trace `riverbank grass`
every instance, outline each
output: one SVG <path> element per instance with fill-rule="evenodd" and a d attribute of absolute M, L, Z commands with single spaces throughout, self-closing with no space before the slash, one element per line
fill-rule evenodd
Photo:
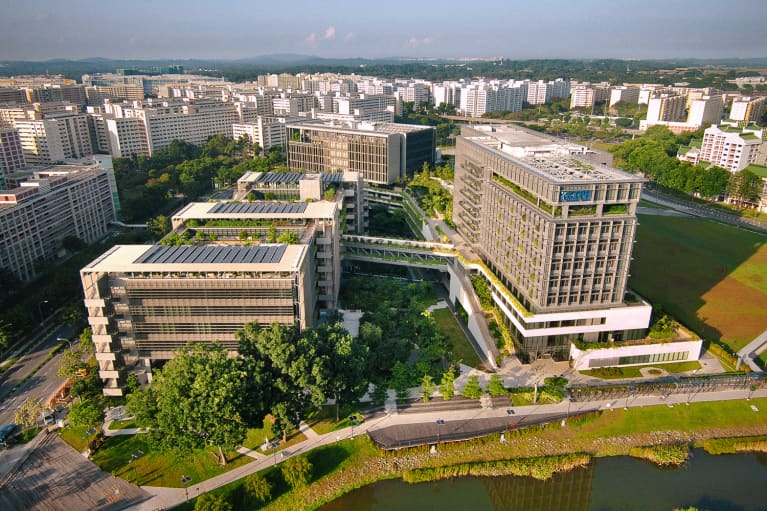
<path fill-rule="evenodd" d="M 524 464 L 524 459 L 534 457 L 549 460 L 536 462 L 539 470 L 546 464 L 559 464 L 551 459 L 580 459 L 576 453 L 589 453 L 597 456 L 628 455 L 631 448 L 674 443 L 687 445 L 693 435 L 702 441 L 705 437 L 742 435 L 755 430 L 767 432 L 767 399 L 761 398 L 748 401 L 731 401 L 677 405 L 672 409 L 665 406 L 657 406 L 590 413 L 581 420 L 576 416 L 563 427 L 556 423 L 547 426 L 506 432 L 502 442 L 498 434 L 471 441 L 441 444 L 433 454 L 428 446 L 392 452 L 379 451 L 365 435 L 315 449 L 306 454 L 314 468 L 309 485 L 290 491 L 272 467 L 260 473 L 273 482 L 272 501 L 263 505 L 256 504 L 246 496 L 243 479 L 213 491 L 224 496 L 238 510 L 294 511 L 298 509 L 310 511 L 353 490 L 380 480 L 397 478 L 409 471 L 413 479 L 440 476 L 453 477 L 470 470 L 467 465 L 482 467 L 501 467 L 503 461 Z M 192 511 L 193 502 L 177 508 Z M 761 411 L 755 413 L 749 406 L 753 404 Z"/>

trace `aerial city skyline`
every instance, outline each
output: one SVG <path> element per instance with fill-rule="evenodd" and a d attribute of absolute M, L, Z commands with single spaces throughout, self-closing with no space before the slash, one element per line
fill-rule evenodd
<path fill-rule="evenodd" d="M 767 162 L 767 4 L 760 2 L 582 0 L 357 3 L 139 0 L 127 3 L 5 0 L 0 6 L 0 509 L 193 509 L 197 511 L 332 509 L 402 510 L 599 509 L 702 511 L 763 509 L 759 486 L 767 476 Z M 693 469 L 653 472 L 645 462 Z"/>
<path fill-rule="evenodd" d="M 767 16 L 767 4 L 753 0 L 745 0 L 734 6 L 710 0 L 667 2 L 656 0 L 642 3 L 589 0 L 578 3 L 554 1 L 532 3 L 489 1 L 476 10 L 461 2 L 442 2 L 438 8 L 431 4 L 396 1 L 371 8 L 351 7 L 340 2 L 319 3 L 304 1 L 292 2 L 289 9 L 273 5 L 265 8 L 240 0 L 230 2 L 213 13 L 206 4 L 173 0 L 157 3 L 143 1 L 113 5 L 104 13 L 101 4 L 91 0 L 64 3 L 48 0 L 35 3 L 5 2 L 0 7 L 0 60 L 77 59 L 91 57 L 143 59 L 238 59 L 277 53 L 307 54 L 327 58 L 376 58 L 399 57 L 424 58 L 625 58 L 629 59 L 668 58 L 746 58 L 763 56 L 762 24 Z"/>

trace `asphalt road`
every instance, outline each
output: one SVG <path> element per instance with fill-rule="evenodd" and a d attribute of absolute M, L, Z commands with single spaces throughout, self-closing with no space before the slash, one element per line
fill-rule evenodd
<path fill-rule="evenodd" d="M 14 392 L 13 390 L 31 371 L 47 358 L 52 348 L 58 344 L 57 338 L 62 337 L 67 338 L 73 335 L 72 327 L 67 325 L 57 328 L 28 353 L 24 355 L 0 377 L 0 398 L 4 398 L 0 405 L 0 426 L 12 422 L 16 411 L 26 399 L 31 398 L 45 402 L 66 379 L 56 376 L 56 372 L 62 352 L 60 352 L 47 363 L 32 377 L 22 384 Z"/>

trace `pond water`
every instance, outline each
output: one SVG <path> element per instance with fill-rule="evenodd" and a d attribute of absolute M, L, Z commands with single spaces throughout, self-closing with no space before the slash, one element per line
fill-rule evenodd
<path fill-rule="evenodd" d="M 398 480 L 380 482 L 355 491 L 321 508 L 321 511 L 422 511 L 430 510 L 461 511 L 670 511 L 677 507 L 697 506 L 701 511 L 767 511 L 767 496 L 764 491 L 767 480 L 767 455 L 709 455 L 701 450 L 695 450 L 692 458 L 684 468 L 661 469 L 646 461 L 625 457 L 600 458 L 594 461 L 587 467 L 556 475 L 549 482 L 521 477 L 469 477 L 419 484 L 408 484 Z"/>

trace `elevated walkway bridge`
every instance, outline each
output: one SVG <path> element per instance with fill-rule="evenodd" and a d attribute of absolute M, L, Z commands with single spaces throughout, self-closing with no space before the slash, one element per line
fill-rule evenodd
<path fill-rule="evenodd" d="M 444 272 L 448 272 L 448 264 L 456 260 L 456 254 L 454 246 L 448 243 L 442 243 L 353 235 L 343 235 L 341 242 L 342 257 L 347 260 L 354 260 L 374 262 L 383 262 L 396 265 L 439 270 Z"/>

